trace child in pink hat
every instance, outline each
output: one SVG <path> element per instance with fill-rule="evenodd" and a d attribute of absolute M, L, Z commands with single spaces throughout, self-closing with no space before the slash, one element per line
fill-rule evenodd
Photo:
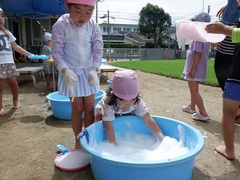
<path fill-rule="evenodd" d="M 139 97 L 138 82 L 138 78 L 136 73 L 132 70 L 124 70 L 122 71 L 116 71 L 113 76 L 112 83 L 112 87 L 109 87 L 106 94 L 96 106 L 96 120 L 102 120 L 106 131 L 106 135 L 109 142 L 112 143 L 117 144 L 112 123 L 115 119 L 115 115 L 134 114 L 141 117 L 144 122 L 148 126 L 155 136 L 157 140 L 156 144 L 153 146 L 157 147 L 162 141 L 164 137 L 161 130 L 157 124 L 151 116 L 148 109 L 143 101 Z"/>
<path fill-rule="evenodd" d="M 72 110 L 71 115 L 71 122 L 74 134 L 76 139 L 75 148 L 81 148 L 80 143 L 77 139 L 78 134 L 82 131 L 82 114 L 84 110 L 84 124 L 86 128 L 94 122 L 94 107 L 95 95 L 99 90 L 99 81 L 92 81 L 100 68 L 103 52 L 103 44 L 101 30 L 98 24 L 91 18 L 93 13 L 96 0 L 65 0 L 65 4 L 69 11 L 69 13 L 62 15 L 53 26 L 52 31 L 52 48 L 51 46 L 53 60 L 59 72 L 58 81 L 58 94 L 70 97 Z"/>

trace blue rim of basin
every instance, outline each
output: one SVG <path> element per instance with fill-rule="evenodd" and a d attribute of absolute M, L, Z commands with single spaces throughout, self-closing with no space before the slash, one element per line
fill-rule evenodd
<path fill-rule="evenodd" d="M 96 158 L 99 158 L 104 161 L 111 162 L 115 164 L 117 162 L 120 166 L 120 164 L 126 166 L 142 167 L 146 165 L 149 167 L 162 166 L 169 166 L 169 163 L 174 164 L 182 163 L 186 161 L 188 161 L 195 158 L 202 150 L 204 146 L 204 139 L 200 131 L 192 126 L 188 125 L 188 124 L 181 121 L 165 117 L 160 116 L 152 115 L 153 118 L 163 118 L 166 120 L 173 121 L 189 128 L 193 130 L 196 134 L 198 141 L 194 148 L 193 148 L 187 153 L 180 156 L 175 157 L 170 159 L 159 160 L 153 161 L 134 161 L 132 162 L 118 161 L 115 159 L 113 159 L 113 158 L 100 153 L 96 150 L 90 147 L 86 149 L 83 145 L 83 149 L 89 153 Z M 103 123 L 101 122 L 96 122 L 99 123 Z"/>

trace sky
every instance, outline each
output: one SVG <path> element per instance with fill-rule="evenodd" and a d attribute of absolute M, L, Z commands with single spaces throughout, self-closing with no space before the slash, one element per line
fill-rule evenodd
<path fill-rule="evenodd" d="M 107 18 L 99 18 L 104 16 L 109 10 L 109 19 L 110 23 L 119 24 L 138 24 L 139 14 L 142 8 L 146 6 L 147 2 L 153 5 L 157 5 L 159 8 L 163 8 L 165 12 L 171 16 L 173 26 L 177 20 L 181 20 L 183 19 L 187 20 L 199 13 L 203 11 L 208 13 L 208 6 L 210 6 L 210 12 L 211 20 L 214 21 L 219 20 L 216 16 L 217 11 L 222 7 L 227 4 L 227 0 L 100 0 L 103 2 L 98 2 L 98 8 L 94 8 L 98 10 L 98 23 L 107 22 Z M 96 10 L 95 11 L 93 17 L 96 21 Z"/>

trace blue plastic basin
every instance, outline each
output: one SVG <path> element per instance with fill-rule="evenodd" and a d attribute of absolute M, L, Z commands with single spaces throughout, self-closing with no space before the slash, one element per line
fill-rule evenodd
<path fill-rule="evenodd" d="M 101 64 L 106 64 L 107 62 L 107 60 L 102 58 Z"/>
<path fill-rule="evenodd" d="M 147 180 L 145 179 L 154 180 L 189 180 L 191 179 L 194 166 L 195 157 L 200 153 L 204 146 L 204 140 L 199 130 L 187 124 L 177 120 L 159 116 L 152 116 L 161 128 L 164 135 L 172 137 L 179 141 L 180 137 L 178 129 L 179 124 L 183 127 L 185 134 L 183 140 L 184 146 L 188 148 L 189 152 L 183 155 L 171 159 L 151 161 L 146 162 L 141 160 L 137 162 L 128 162 L 120 160 L 118 161 L 116 157 L 114 159 L 110 156 L 103 155 L 93 148 L 92 149 L 91 144 L 98 143 L 106 141 L 106 137 L 104 127 L 101 121 L 93 124 L 86 128 L 78 137 L 83 148 L 89 155 L 93 175 L 96 180 Z M 113 124 L 116 133 L 125 133 L 129 132 L 144 133 L 152 133 L 144 123 L 141 118 L 137 116 L 130 115 L 128 116 L 117 117 Z"/>
<path fill-rule="evenodd" d="M 46 96 L 51 106 L 52 112 L 54 117 L 55 117 L 62 120 L 68 120 L 68 122 L 71 118 L 71 112 L 72 110 L 69 98 L 70 97 L 59 95 L 57 91 L 52 93 L 51 93 Z M 96 94 L 95 101 L 95 105 L 99 102 L 105 93 L 105 92 L 101 90 Z"/>

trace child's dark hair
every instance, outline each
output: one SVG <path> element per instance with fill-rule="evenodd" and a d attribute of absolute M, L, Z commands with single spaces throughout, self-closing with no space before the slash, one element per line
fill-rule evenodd
<path fill-rule="evenodd" d="M 9 38 L 10 36 L 9 31 L 3 26 L 4 27 L 0 28 Z M 0 13 L 2 13 L 3 18 L 6 20 L 7 19 L 3 10 L 0 8 Z"/>
<path fill-rule="evenodd" d="M 116 99 L 120 97 L 115 96 L 112 92 L 112 88 L 110 86 L 106 91 L 106 95 L 110 97 L 108 103 L 107 101 L 107 105 L 113 106 L 115 108 L 113 109 L 118 109 L 116 102 Z M 139 100 L 139 95 L 137 95 L 136 100 L 134 104 L 136 104 Z"/>

